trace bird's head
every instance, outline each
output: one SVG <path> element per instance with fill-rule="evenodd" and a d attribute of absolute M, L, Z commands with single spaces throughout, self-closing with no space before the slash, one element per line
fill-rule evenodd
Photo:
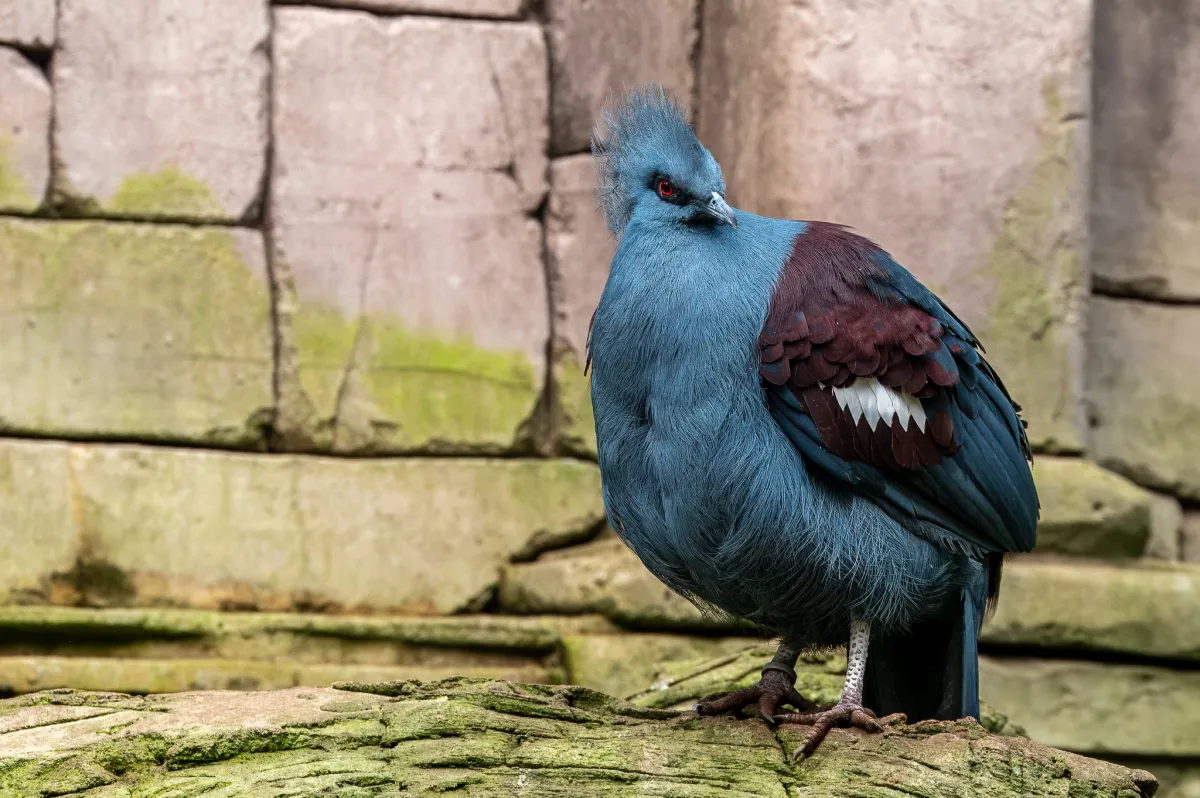
<path fill-rule="evenodd" d="M 592 140 L 592 154 L 601 160 L 599 193 L 609 228 L 619 236 L 635 214 L 666 224 L 678 224 L 701 228 L 717 225 L 738 226 L 735 212 L 725 201 L 725 186 L 719 165 L 697 138 L 687 121 L 684 109 L 669 97 L 660 86 L 639 87 L 605 110 Z"/>

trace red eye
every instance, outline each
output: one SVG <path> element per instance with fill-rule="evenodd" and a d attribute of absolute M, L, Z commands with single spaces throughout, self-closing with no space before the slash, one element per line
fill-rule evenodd
<path fill-rule="evenodd" d="M 665 179 L 659 179 L 657 186 L 657 190 L 661 197 L 666 198 L 672 197 L 675 193 L 676 189 L 670 181 Z"/>

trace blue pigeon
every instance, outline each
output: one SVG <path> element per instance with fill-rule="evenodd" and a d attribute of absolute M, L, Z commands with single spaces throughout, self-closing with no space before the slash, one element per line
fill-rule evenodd
<path fill-rule="evenodd" d="M 656 86 L 636 89 L 604 113 L 591 147 L 599 165 L 599 197 L 617 247 L 589 335 L 588 352 L 604 503 L 611 525 L 657 579 L 703 608 L 749 621 L 783 640 L 755 686 L 699 703 L 696 711 L 706 716 L 754 705 L 769 722 L 812 724 L 798 755 L 811 752 L 833 725 L 877 731 L 896 720 L 979 718 L 977 641 L 982 621 L 998 595 L 1004 553 L 1033 549 L 1039 512 L 1025 423 L 972 332 L 944 303 L 877 245 L 837 224 L 766 218 L 729 207 L 720 167 L 689 126 L 685 111 Z M 795 665 L 801 650 L 848 644 L 848 667 L 840 702 L 820 712 L 795 690 Z M 803 712 L 779 714 L 785 704 Z"/>

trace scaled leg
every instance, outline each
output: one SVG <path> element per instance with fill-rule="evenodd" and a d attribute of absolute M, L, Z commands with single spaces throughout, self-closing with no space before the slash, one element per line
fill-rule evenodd
<path fill-rule="evenodd" d="M 793 759 L 812 753 L 824 738 L 830 729 L 836 725 L 847 725 L 875 732 L 882 732 L 885 725 L 904 719 L 902 714 L 891 715 L 880 722 L 872 711 L 862 706 L 863 683 L 869 646 L 870 628 L 869 622 L 853 619 L 851 625 L 846 678 L 839 702 L 828 710 L 804 714 L 784 714 L 775 716 L 775 722 L 783 723 L 811 724 L 813 728 L 806 736 L 804 741 L 792 754 Z"/>

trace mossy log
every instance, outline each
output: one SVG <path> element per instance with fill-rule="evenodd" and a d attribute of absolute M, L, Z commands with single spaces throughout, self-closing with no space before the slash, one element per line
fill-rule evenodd
<path fill-rule="evenodd" d="M 773 730 L 756 719 L 698 718 L 692 712 L 638 706 L 582 687 L 534 685 L 461 678 L 434 682 L 415 681 L 250 693 L 206 692 L 143 697 L 62 690 L 32 694 L 0 702 L 0 795 L 105 798 L 218 798 L 416 796 L 448 793 L 465 796 L 608 796 L 649 795 L 679 798 L 864 796 L 985 797 L 1047 796 L 1149 798 L 1157 785 L 1151 774 L 1055 750 L 1018 737 L 997 736 L 971 721 L 900 726 L 880 736 L 836 729 L 814 756 L 792 765 L 788 754 L 799 741 L 800 729 Z"/>

